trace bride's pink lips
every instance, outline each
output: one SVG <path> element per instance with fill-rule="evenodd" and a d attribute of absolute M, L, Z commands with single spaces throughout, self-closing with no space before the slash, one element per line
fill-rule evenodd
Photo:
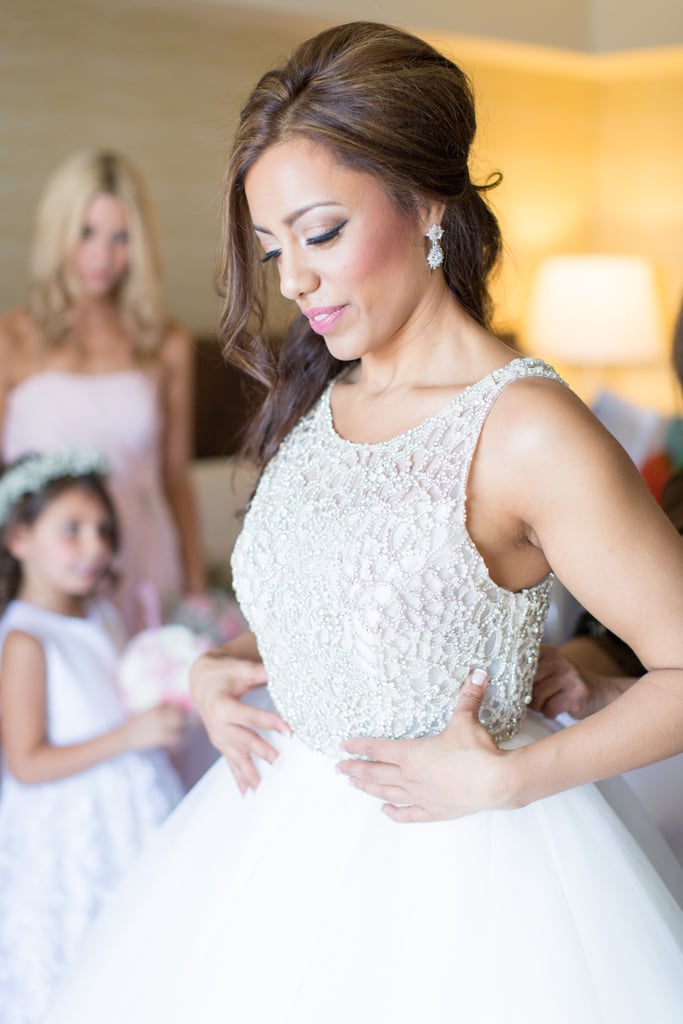
<path fill-rule="evenodd" d="M 345 306 L 338 306 L 336 307 L 324 307 L 314 308 L 304 311 L 304 314 L 308 320 L 311 327 L 316 333 L 323 335 L 327 334 L 337 323 L 345 311 Z"/>

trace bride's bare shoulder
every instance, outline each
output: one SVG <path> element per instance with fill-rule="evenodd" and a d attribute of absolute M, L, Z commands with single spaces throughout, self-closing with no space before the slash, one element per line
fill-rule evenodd
<path fill-rule="evenodd" d="M 581 399 L 560 381 L 542 377 L 530 377 L 516 380 L 500 394 L 490 412 L 483 429 L 479 455 L 479 471 L 515 490 L 518 481 L 523 481 L 525 494 L 533 496 L 535 482 L 541 490 L 552 482 L 560 490 L 566 490 L 570 478 L 581 480 L 584 487 L 594 485 L 596 477 L 602 480 L 625 479 L 637 474 L 622 448 Z"/>
<path fill-rule="evenodd" d="M 487 427 L 491 433 L 496 432 L 514 442 L 525 439 L 530 443 L 536 440 L 541 443 L 552 437 L 556 439 L 574 432 L 595 432 L 600 436 L 609 436 L 588 406 L 567 386 L 556 378 L 541 376 L 528 376 L 513 381 L 498 396 L 489 415 Z"/>

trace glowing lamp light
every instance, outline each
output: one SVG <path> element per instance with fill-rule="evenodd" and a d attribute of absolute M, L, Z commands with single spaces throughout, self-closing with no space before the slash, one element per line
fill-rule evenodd
<path fill-rule="evenodd" d="M 526 335 L 532 351 L 569 364 L 598 367 L 643 364 L 657 359 L 663 352 L 664 334 L 653 271 L 646 261 L 638 257 L 590 254 L 553 257 L 545 261 L 538 271 L 529 304 Z"/>

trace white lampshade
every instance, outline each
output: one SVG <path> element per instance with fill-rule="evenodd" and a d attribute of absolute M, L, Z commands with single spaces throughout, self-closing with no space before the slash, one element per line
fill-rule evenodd
<path fill-rule="evenodd" d="M 652 267 L 639 257 L 590 254 L 552 257 L 541 265 L 533 288 L 528 311 L 526 335 L 533 351 L 572 364 L 599 366 L 645 363 L 659 357 L 663 350 L 663 329 Z"/>

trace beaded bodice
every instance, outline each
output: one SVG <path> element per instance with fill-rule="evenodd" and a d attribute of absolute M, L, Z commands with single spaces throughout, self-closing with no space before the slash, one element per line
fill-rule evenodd
<path fill-rule="evenodd" d="M 450 718 L 463 682 L 473 667 L 485 667 L 490 679 L 480 718 L 496 740 L 515 733 L 528 705 L 552 578 L 514 594 L 494 583 L 466 528 L 466 481 L 481 427 L 496 397 L 511 381 L 531 375 L 559 379 L 548 364 L 520 357 L 463 391 L 434 416 L 391 440 L 376 444 L 348 443 L 335 432 L 330 406 L 331 384 L 313 408 L 290 433 L 262 475 L 232 557 L 237 596 L 257 639 L 275 706 L 301 739 L 315 748 L 334 756 L 342 740 L 356 736 L 412 737 L 440 732 Z"/>

